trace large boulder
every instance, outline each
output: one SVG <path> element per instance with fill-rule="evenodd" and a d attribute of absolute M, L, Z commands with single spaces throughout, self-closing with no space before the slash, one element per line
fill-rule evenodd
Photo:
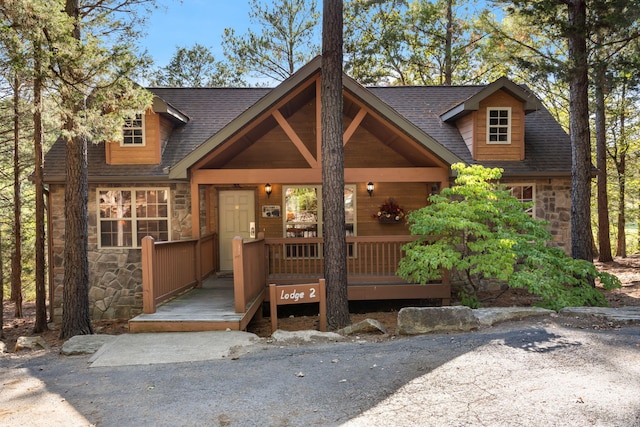
<path fill-rule="evenodd" d="M 473 312 L 469 307 L 463 306 L 448 306 L 446 307 L 410 307 L 402 308 L 398 314 L 398 322 L 397 333 L 401 335 L 412 335 L 436 332 L 454 332 L 476 330 L 479 326 L 478 319 L 474 316 Z"/>

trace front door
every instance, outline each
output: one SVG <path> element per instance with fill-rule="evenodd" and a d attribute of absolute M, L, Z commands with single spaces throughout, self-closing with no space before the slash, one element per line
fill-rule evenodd
<path fill-rule="evenodd" d="M 254 191 L 219 191 L 219 227 L 220 233 L 219 237 L 220 251 L 220 269 L 223 271 L 229 271 L 233 270 L 233 264 L 232 241 L 237 236 L 247 239 L 251 237 L 255 237 L 255 195 Z M 252 225 L 254 229 L 251 230 Z"/>

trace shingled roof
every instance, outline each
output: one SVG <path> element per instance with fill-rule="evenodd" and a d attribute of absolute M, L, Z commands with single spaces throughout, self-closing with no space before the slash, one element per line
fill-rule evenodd
<path fill-rule="evenodd" d="M 92 144 L 88 147 L 89 178 L 91 182 L 150 182 L 168 179 L 167 171 L 221 131 L 241 115 L 276 89 L 265 88 L 148 88 L 152 93 L 188 118 L 188 122 L 174 129 L 163 153 L 161 165 L 106 165 L 104 143 Z M 487 85 L 477 86 L 404 86 L 360 88 L 369 93 L 385 107 L 440 144 L 449 154 L 451 159 L 458 158 L 469 164 L 475 163 L 456 126 L 443 120 L 443 115 L 470 100 L 486 89 Z M 504 168 L 505 176 L 538 176 L 569 175 L 571 162 L 570 145 L 568 136 L 547 110 L 543 107 L 526 115 L 525 122 L 525 161 L 480 162 L 485 166 Z M 45 182 L 64 182 L 64 142 L 59 140 L 45 156 Z"/>

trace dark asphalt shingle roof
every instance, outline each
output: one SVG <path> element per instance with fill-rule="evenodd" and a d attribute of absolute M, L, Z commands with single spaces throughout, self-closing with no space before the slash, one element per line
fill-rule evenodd
<path fill-rule="evenodd" d="M 174 165 L 272 90 L 265 88 L 152 88 L 149 90 L 190 118 L 188 123 L 174 130 L 164 151 L 161 165 L 106 165 L 104 144 L 91 144 L 88 148 L 89 180 L 116 182 L 119 177 L 140 181 L 166 178 L 165 168 Z M 440 120 L 441 114 L 482 90 L 485 86 L 408 86 L 404 87 L 376 87 L 367 89 L 374 95 L 467 163 L 474 163 L 469 151 L 456 127 Z M 525 160 L 521 162 L 482 162 L 485 166 L 505 168 L 505 174 L 570 174 L 570 145 L 568 136 L 547 110 L 543 109 L 526 115 L 525 124 Z M 45 182 L 60 180 L 64 175 L 64 143 L 58 140 L 45 157 Z"/>

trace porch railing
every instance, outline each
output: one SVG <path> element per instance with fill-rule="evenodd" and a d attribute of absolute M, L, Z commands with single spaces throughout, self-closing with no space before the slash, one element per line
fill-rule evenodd
<path fill-rule="evenodd" d="M 401 235 L 393 236 L 371 236 L 347 237 L 347 279 L 349 284 L 402 283 L 407 283 L 396 274 L 399 262 L 403 255 L 401 247 L 416 238 L 411 236 Z M 324 275 L 324 250 L 322 238 L 270 238 L 265 240 L 266 251 L 268 266 L 268 282 L 282 284 L 297 283 L 301 280 L 317 279 Z"/>
<path fill-rule="evenodd" d="M 235 237 L 233 241 L 233 258 L 235 311 L 243 314 L 256 298 L 263 297 L 266 292 L 266 277 L 265 246 L 263 238 L 245 241 L 240 237 Z"/>
<path fill-rule="evenodd" d="M 147 236 L 142 239 L 143 298 L 143 312 L 149 314 L 155 312 L 157 305 L 197 285 L 203 278 L 216 271 L 217 256 L 216 252 L 217 244 L 217 235 L 211 234 L 199 240 L 194 239 L 190 240 L 163 242 L 156 242 L 152 237 Z M 197 261 L 200 260 L 200 268 Z"/>

